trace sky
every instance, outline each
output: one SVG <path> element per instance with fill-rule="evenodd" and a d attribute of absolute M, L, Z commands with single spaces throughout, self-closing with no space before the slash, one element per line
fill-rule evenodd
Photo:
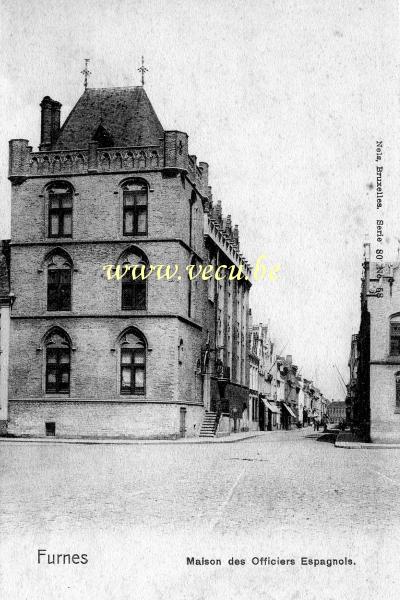
<path fill-rule="evenodd" d="M 377 218 L 384 218 L 384 260 L 396 258 L 399 215 L 397 206 L 398 174 L 398 26 L 397 3 L 393 0 L 282 1 L 264 0 L 143 1 L 111 0 L 50 0 L 46 1 L 0 0 L 2 12 L 0 44 L 1 59 L 0 238 L 9 238 L 10 185 L 7 179 L 8 139 L 24 138 L 37 148 L 40 132 L 40 103 L 45 94 L 62 103 L 62 121 L 82 94 L 84 58 L 90 58 L 90 87 L 138 86 L 141 55 L 148 69 L 145 89 L 165 129 L 178 129 L 189 133 L 189 152 L 209 164 L 213 198 L 222 201 L 223 209 L 240 228 L 241 250 L 253 265 L 259 256 L 266 255 L 271 265 L 281 264 L 278 281 L 254 283 L 250 297 L 254 323 L 268 323 L 279 351 L 292 355 L 303 376 L 313 380 L 329 398 L 344 399 L 345 393 L 337 369 L 347 382 L 350 337 L 359 327 L 360 281 L 364 241 L 371 241 L 373 253 Z M 376 208 L 376 142 L 383 140 L 383 206 L 378 215 Z"/>

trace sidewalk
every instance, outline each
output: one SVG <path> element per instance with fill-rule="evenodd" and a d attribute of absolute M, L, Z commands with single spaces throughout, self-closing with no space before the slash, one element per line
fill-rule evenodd
<path fill-rule="evenodd" d="M 354 449 L 400 449 L 400 444 L 392 444 L 372 443 L 357 441 L 352 433 L 348 432 L 343 432 L 339 434 L 335 443 L 335 447 L 339 448 Z"/>
<path fill-rule="evenodd" d="M 38 438 L 30 437 L 0 437 L 0 443 L 11 443 L 70 444 L 99 445 L 103 444 L 112 445 L 163 445 L 168 444 L 172 445 L 185 444 L 210 444 L 233 443 L 248 439 L 266 435 L 272 432 L 258 432 L 248 432 L 234 433 L 228 436 L 209 438 L 201 438 L 197 437 L 189 438 L 165 439 L 138 439 L 108 438 L 70 438 L 42 437 Z"/>
<path fill-rule="evenodd" d="M 110 438 L 67 438 L 45 437 L 36 438 L 32 437 L 0 437 L 0 443 L 14 443 L 67 444 L 101 445 L 101 444 L 112 445 L 157 445 L 200 444 L 222 444 L 239 442 L 249 439 L 261 437 L 273 437 L 277 434 L 290 435 L 296 433 L 306 432 L 308 429 L 300 430 L 296 430 L 286 431 L 282 430 L 274 431 L 257 431 L 234 433 L 225 436 L 210 438 L 203 438 L 196 437 L 188 438 L 166 439 L 132 439 Z"/>

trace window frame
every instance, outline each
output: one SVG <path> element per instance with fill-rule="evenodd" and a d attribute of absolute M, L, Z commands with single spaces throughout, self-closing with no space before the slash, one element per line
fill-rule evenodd
<path fill-rule="evenodd" d="M 130 311 L 147 310 L 147 280 L 137 279 L 132 279 L 132 272 L 131 267 L 128 272 L 122 277 L 121 282 L 121 310 L 126 311 Z M 130 306 L 124 305 L 124 291 L 131 289 L 132 298 L 137 299 L 138 289 L 144 289 L 144 301 L 143 306 L 136 306 L 138 305 Z M 143 261 L 137 263 L 138 265 L 149 266 Z"/>
<path fill-rule="evenodd" d="M 52 326 L 46 332 L 42 338 L 41 342 L 42 370 L 42 391 L 44 396 L 50 398 L 57 396 L 70 396 L 72 388 L 73 354 L 73 348 L 71 339 L 66 331 L 58 326 Z M 49 385 L 49 377 L 50 371 L 56 371 L 56 381 L 54 385 Z M 62 377 L 63 373 L 68 373 L 68 382 L 65 387 L 62 383 Z M 56 355 L 56 361 L 49 362 L 49 358 L 52 353 Z M 68 360 L 61 361 L 62 355 L 68 355 Z"/>
<path fill-rule="evenodd" d="M 71 378 L 71 347 L 50 347 L 46 345 L 45 352 L 45 394 L 70 394 Z M 50 371 L 54 372 L 56 376 L 55 388 L 50 388 L 48 378 Z M 66 373 L 68 374 L 68 382 L 67 387 L 63 389 L 62 382 L 62 375 Z M 55 366 L 49 364 L 49 353 L 53 353 L 56 358 Z M 68 362 L 62 362 L 61 359 L 62 355 L 68 356 Z"/>
<path fill-rule="evenodd" d="M 51 182 L 47 187 L 47 217 L 48 221 L 47 226 L 47 232 L 48 238 L 54 239 L 63 238 L 73 238 L 73 203 L 74 191 L 71 185 L 65 182 Z M 52 233 L 52 217 L 57 216 L 58 229 L 58 233 Z M 70 217 L 70 233 L 65 233 L 65 217 L 69 215 Z M 61 186 L 65 187 L 65 192 L 57 194 L 53 191 L 57 186 Z M 52 201 L 58 197 L 59 203 L 59 207 L 52 207 Z M 62 206 L 62 204 L 66 199 L 70 199 L 70 206 Z"/>
<path fill-rule="evenodd" d="M 120 347 L 120 395 L 127 396 L 134 396 L 139 395 L 144 396 L 146 393 L 146 348 L 144 344 L 143 348 Z M 130 368 L 130 379 L 131 383 L 129 388 L 124 388 L 123 383 L 123 370 Z M 142 371 L 143 375 L 143 386 L 138 388 L 136 386 L 136 371 Z M 129 363 L 124 363 L 123 358 L 123 353 L 128 353 L 131 355 L 131 359 Z M 143 363 L 135 362 L 135 356 L 141 354 L 143 357 Z"/>
<path fill-rule="evenodd" d="M 48 265 L 47 270 L 47 302 L 46 306 L 48 312 L 59 312 L 66 311 L 70 312 L 72 309 L 72 267 L 58 268 L 50 268 Z M 58 300 L 54 306 L 50 306 L 51 297 L 50 288 L 52 286 L 59 288 L 54 294 Z M 62 298 L 61 293 L 60 293 L 63 286 L 68 288 L 68 302 L 63 304 L 61 302 L 60 298 Z M 50 282 L 50 275 L 55 273 L 58 273 L 59 278 L 58 283 Z M 60 282 L 61 274 L 68 274 L 68 282 Z"/>
<path fill-rule="evenodd" d="M 149 186 L 147 181 L 136 179 L 125 180 L 121 185 L 122 193 L 122 233 L 124 237 L 140 237 L 148 235 L 148 212 Z M 140 214 L 145 214 L 145 227 L 143 231 L 139 231 L 139 218 Z M 132 229 L 128 231 L 127 226 L 127 215 L 132 214 Z M 126 204 L 127 197 L 131 197 L 133 201 L 132 204 Z M 132 190 L 128 190 L 129 186 L 136 186 L 141 189 Z M 146 200 L 143 204 L 138 204 L 138 202 L 141 198 Z"/>
<path fill-rule="evenodd" d="M 390 320 L 389 329 L 389 355 L 394 357 L 395 356 L 400 356 L 400 317 L 395 317 Z M 395 337 L 393 334 L 393 330 L 396 326 L 398 330 L 398 333 Z M 397 340 L 397 351 L 393 351 L 394 345 L 394 340 Z"/>
<path fill-rule="evenodd" d="M 398 412 L 400 411 L 400 371 L 395 372 L 395 411 Z"/>

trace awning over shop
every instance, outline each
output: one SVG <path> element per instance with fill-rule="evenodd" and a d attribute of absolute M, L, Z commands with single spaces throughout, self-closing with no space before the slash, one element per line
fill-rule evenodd
<path fill-rule="evenodd" d="M 297 419 L 297 417 L 293 411 L 286 403 L 282 402 L 282 404 L 289 413 L 290 415 L 296 419 Z"/>
<path fill-rule="evenodd" d="M 279 414 L 280 410 L 277 408 L 275 404 L 271 402 L 271 403 L 266 400 L 267 399 L 262 398 L 262 400 L 266 408 L 272 412 L 275 413 Z"/>
<path fill-rule="evenodd" d="M 276 405 L 275 403 L 271 402 L 270 403 L 270 409 L 273 413 L 280 414 L 280 410 Z"/>

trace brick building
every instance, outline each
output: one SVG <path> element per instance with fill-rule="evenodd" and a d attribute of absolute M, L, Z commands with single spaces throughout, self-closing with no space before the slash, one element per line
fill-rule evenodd
<path fill-rule="evenodd" d="M 234 416 L 235 426 L 248 402 L 247 322 L 249 281 L 190 281 L 185 267 L 210 264 L 240 267 L 248 276 L 251 270 L 239 252 L 238 231 L 222 216 L 220 205 L 214 206 L 208 181 L 208 165 L 188 153 L 188 135 L 181 131 L 164 131 L 143 87 L 86 90 L 60 128 L 60 103 L 46 96 L 41 103 L 41 142 L 37 153 L 24 138 L 10 141 L 9 174 L 11 185 L 10 289 L 2 290 L 2 324 L 8 318 L 10 298 L 15 298 L 10 319 L 9 368 L 2 359 L 1 370 L 8 369 L 8 432 L 13 435 L 77 437 L 169 437 L 198 435 L 207 409 Z M 133 280 L 130 272 L 120 281 L 107 279 L 103 265 L 126 266 L 141 265 L 147 275 L 151 265 L 178 265 L 180 278 Z"/>

